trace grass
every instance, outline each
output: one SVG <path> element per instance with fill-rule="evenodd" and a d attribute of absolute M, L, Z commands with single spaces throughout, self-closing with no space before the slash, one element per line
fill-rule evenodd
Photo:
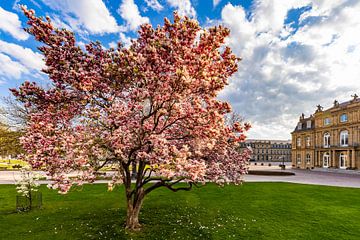
<path fill-rule="evenodd" d="M 112 192 L 107 192 L 105 184 L 87 185 L 82 188 L 74 188 L 68 195 L 60 195 L 44 186 L 40 187 L 43 194 L 43 208 L 26 213 L 18 213 L 14 212 L 16 192 L 13 185 L 0 185 L 0 239 L 183 239 L 315 239 L 360 239 L 360 189 L 293 184 L 287 183 L 246 183 L 241 186 L 227 186 L 223 188 L 210 184 L 190 192 L 181 192 L 173 193 L 165 189 L 159 189 L 147 196 L 140 217 L 144 227 L 141 232 L 136 233 L 126 232 L 123 228 L 125 214 L 125 205 L 123 188 L 118 188 Z"/>

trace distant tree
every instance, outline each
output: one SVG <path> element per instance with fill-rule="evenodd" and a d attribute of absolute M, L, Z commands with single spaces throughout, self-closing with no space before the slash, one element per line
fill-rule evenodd
<path fill-rule="evenodd" d="M 233 126 L 235 123 L 239 123 L 240 121 L 240 123 L 245 121 L 245 118 L 241 115 L 239 113 L 232 111 L 234 112 L 229 113 L 225 115 L 225 125 L 229 126 Z"/>
<path fill-rule="evenodd" d="M 19 138 L 23 135 L 21 131 L 13 130 L 8 126 L 0 123 L 0 156 L 8 156 L 10 155 L 14 157 L 14 156 L 18 156 L 19 154 L 23 153 L 22 146 L 21 146 Z"/>
<path fill-rule="evenodd" d="M 2 97 L 2 106 L 0 109 L 0 156 L 9 156 L 16 157 L 24 152 L 23 151 L 19 138 L 23 135 L 26 124 L 28 117 L 27 109 L 23 106 L 22 102 L 17 101 L 14 97 L 11 96 L 7 97 Z"/>
<path fill-rule="evenodd" d="M 23 103 L 22 103 L 18 101 L 12 96 L 7 96 L 9 97 L 3 97 L 2 100 L 2 107 L 0 108 L 1 122 L 2 122 L 12 129 L 15 129 L 19 131 L 23 130 L 25 127 L 29 117 L 28 109 L 24 107 Z"/>
<path fill-rule="evenodd" d="M 35 83 L 26 82 L 18 89 L 11 89 L 14 94 L 24 105 L 30 114 L 26 129 L 26 134 L 22 139 L 23 146 L 27 152 L 26 159 L 34 168 L 45 168 L 55 181 L 53 187 L 58 188 L 60 192 L 67 192 L 73 183 L 80 184 L 85 181 L 93 181 L 95 172 L 103 166 L 109 163 L 117 167 L 117 172 L 109 186 L 111 190 L 114 183 L 123 183 L 126 189 L 127 209 L 126 228 L 137 230 L 140 226 L 138 217 L 145 195 L 160 187 L 164 187 L 172 191 L 189 190 L 196 184 L 211 181 L 219 184 L 232 183 L 241 183 L 249 155 L 246 151 L 242 155 L 233 147 L 245 139 L 244 133 L 250 126 L 237 122 L 230 126 L 225 125 L 224 115 L 232 112 L 229 104 L 216 99 L 217 94 L 227 84 L 227 80 L 237 69 L 238 59 L 228 47 L 222 47 L 229 30 L 220 26 L 201 30 L 197 22 L 186 17 L 182 18 L 175 13 L 173 24 L 167 18 L 163 27 L 152 28 L 149 24 L 142 25 L 139 31 L 139 37 L 128 49 L 119 44 L 117 49 L 103 49 L 100 43 L 91 43 L 86 45 L 86 52 L 78 47 L 73 33 L 64 29 L 55 29 L 49 18 L 45 20 L 34 15 L 34 11 L 22 8 L 29 20 L 27 32 L 44 44 L 39 49 L 43 53 L 46 66 L 44 70 L 54 85 L 48 89 L 43 89 Z M 136 182 L 131 183 L 131 164 L 137 168 Z M 69 172 L 78 173 L 78 178 L 74 179 L 67 177 Z"/>
<path fill-rule="evenodd" d="M 2 100 L 2 106 L 0 110 L 0 113 L 2 117 L 2 121 L 7 123 L 6 124 L 6 125 L 13 129 L 21 130 L 25 128 L 27 121 L 28 121 L 29 115 L 28 109 L 24 107 L 24 104 L 18 101 L 12 96 L 7 96 L 9 97 L 3 97 Z"/>

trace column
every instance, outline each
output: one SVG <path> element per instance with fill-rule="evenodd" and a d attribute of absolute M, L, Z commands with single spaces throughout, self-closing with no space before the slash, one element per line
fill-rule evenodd
<path fill-rule="evenodd" d="M 351 160 L 350 157 L 350 150 L 347 150 L 347 155 L 345 165 L 346 167 L 350 167 Z"/>
<path fill-rule="evenodd" d="M 351 163 L 350 167 L 353 168 L 355 168 L 355 151 L 354 148 L 351 152 Z"/>
<path fill-rule="evenodd" d="M 334 165 L 335 161 L 335 151 L 333 150 L 331 150 L 330 157 L 331 155 L 330 159 L 331 157 L 330 162 L 330 167 L 335 167 L 335 163 Z"/>

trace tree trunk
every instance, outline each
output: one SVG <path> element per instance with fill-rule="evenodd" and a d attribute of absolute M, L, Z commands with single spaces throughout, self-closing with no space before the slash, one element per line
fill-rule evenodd
<path fill-rule="evenodd" d="M 144 191 L 141 187 L 140 189 L 137 189 L 135 194 L 131 197 L 130 198 L 127 194 L 127 211 L 126 228 L 130 230 L 139 230 L 141 226 L 139 222 L 139 215 L 142 205 L 145 194 L 144 195 Z"/>

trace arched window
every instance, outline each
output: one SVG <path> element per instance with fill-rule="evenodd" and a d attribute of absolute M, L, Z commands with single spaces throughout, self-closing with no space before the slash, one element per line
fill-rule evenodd
<path fill-rule="evenodd" d="M 329 167 L 330 159 L 330 155 L 327 151 L 323 156 L 323 166 L 324 168 L 328 168 Z"/>
<path fill-rule="evenodd" d="M 306 163 L 309 164 L 311 163 L 311 158 L 310 154 L 307 154 L 306 157 Z"/>
<path fill-rule="evenodd" d="M 339 167 L 343 169 L 347 168 L 346 167 L 347 155 L 343 153 L 340 154 L 339 163 Z"/>
<path fill-rule="evenodd" d="M 330 132 L 329 134 L 328 132 L 324 134 L 324 147 L 330 147 Z"/>
<path fill-rule="evenodd" d="M 348 146 L 348 131 L 346 130 L 342 131 L 341 130 L 340 137 L 340 145 L 343 146 Z"/>

